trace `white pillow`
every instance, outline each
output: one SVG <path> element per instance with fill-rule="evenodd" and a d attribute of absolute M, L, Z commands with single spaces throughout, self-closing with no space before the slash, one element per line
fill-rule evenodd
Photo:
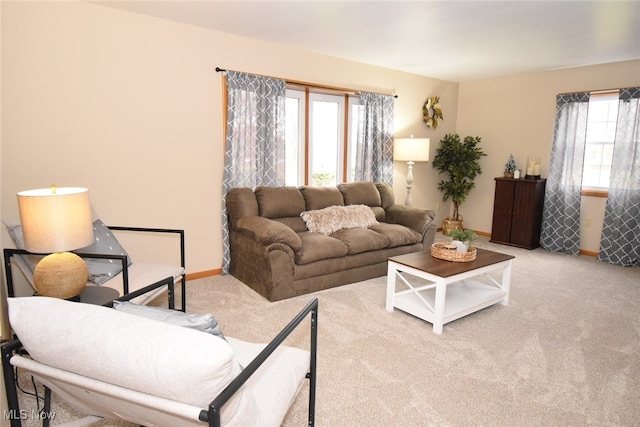
<path fill-rule="evenodd" d="M 204 408 L 241 372 L 240 367 L 228 342 L 212 335 L 114 310 L 110 308 L 45 297 L 25 297 L 21 298 L 8 298 L 10 324 L 32 358 L 42 363 L 105 382 Z M 260 425 L 261 421 L 252 393 L 247 390 L 237 394 L 222 408 L 222 425 Z"/>
<path fill-rule="evenodd" d="M 369 206 L 365 205 L 349 205 L 347 206 L 331 206 L 317 210 L 304 211 L 300 215 L 305 222 L 309 231 L 316 232 L 328 235 L 342 229 L 360 227 L 367 228 L 379 224 L 375 217 L 375 215 Z"/>

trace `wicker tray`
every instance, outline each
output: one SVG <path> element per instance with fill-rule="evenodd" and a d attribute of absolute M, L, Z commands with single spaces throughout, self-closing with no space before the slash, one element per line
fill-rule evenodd
<path fill-rule="evenodd" d="M 431 255 L 436 258 L 454 262 L 468 262 L 472 261 L 476 259 L 476 248 L 470 247 L 466 253 L 460 252 L 457 251 L 455 246 L 448 243 L 441 242 L 437 242 L 432 244 L 431 249 Z"/>

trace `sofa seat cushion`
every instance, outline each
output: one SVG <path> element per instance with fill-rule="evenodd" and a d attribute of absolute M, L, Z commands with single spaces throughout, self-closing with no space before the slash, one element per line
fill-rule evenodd
<path fill-rule="evenodd" d="M 364 228 L 353 228 L 349 229 L 343 229 L 331 234 L 331 237 L 335 238 L 345 243 L 348 248 L 348 254 L 356 254 L 368 251 L 383 249 L 389 246 L 389 239 L 385 236 L 372 230 Z"/>
<path fill-rule="evenodd" d="M 422 241 L 422 236 L 416 231 L 403 225 L 384 223 L 380 223 L 370 229 L 387 237 L 389 241 L 388 247 L 390 248 L 418 243 Z"/>
<path fill-rule="evenodd" d="M 342 257 L 348 254 L 348 248 L 345 243 L 337 239 L 320 233 L 308 232 L 297 233 L 302 241 L 302 248 L 295 252 L 295 264 L 308 264 L 318 260 Z"/>
<path fill-rule="evenodd" d="M 369 251 L 353 255 L 348 255 L 340 258 L 320 260 L 309 264 L 301 265 L 296 265 L 294 273 L 294 281 L 300 283 L 324 276 L 329 277 L 328 281 L 333 281 L 335 286 L 335 277 L 350 270 L 357 270 L 378 264 L 384 264 L 384 272 L 379 275 L 386 274 L 387 261 L 389 257 L 400 255 L 413 252 L 418 252 L 423 249 L 421 244 L 414 245 L 401 246 L 394 248 L 390 248 L 374 251 Z M 309 288 L 308 292 L 312 292 L 316 290 L 325 289 L 326 287 L 317 288 L 313 286 Z"/>

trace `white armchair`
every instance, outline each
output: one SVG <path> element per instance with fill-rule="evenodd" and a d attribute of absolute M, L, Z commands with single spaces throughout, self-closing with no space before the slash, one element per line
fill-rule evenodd
<path fill-rule="evenodd" d="M 45 413 L 56 412 L 51 406 L 51 393 L 55 393 L 84 414 L 150 426 L 279 426 L 305 379 L 309 379 L 309 425 L 314 426 L 316 370 L 317 318 L 318 300 L 314 299 L 267 345 L 250 343 L 158 321 L 105 307 L 45 297 L 8 298 L 10 324 L 19 338 L 2 345 L 2 360 L 8 404 L 12 427 L 20 426 L 20 409 L 16 390 L 14 366 L 29 371 L 45 385 Z M 304 350 L 281 345 L 291 332 L 309 316 L 311 326 L 310 349 Z"/>

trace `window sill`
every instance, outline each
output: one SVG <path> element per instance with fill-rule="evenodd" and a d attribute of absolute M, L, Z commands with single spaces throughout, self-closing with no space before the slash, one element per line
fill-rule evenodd
<path fill-rule="evenodd" d="M 581 191 L 581 196 L 596 197 L 607 198 L 608 196 L 608 191 L 606 190 L 590 190 L 586 189 Z"/>

